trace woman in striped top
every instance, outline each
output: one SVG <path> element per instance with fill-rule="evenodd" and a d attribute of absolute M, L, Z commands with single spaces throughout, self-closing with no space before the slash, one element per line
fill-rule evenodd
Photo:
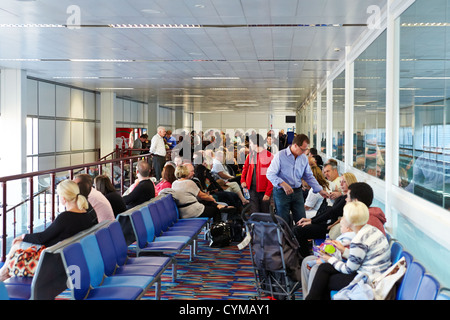
<path fill-rule="evenodd" d="M 356 234 L 351 243 L 349 249 L 346 249 L 337 242 L 333 242 L 340 251 L 349 250 L 347 261 L 341 261 L 328 255 L 323 255 L 322 258 L 325 263 L 320 265 L 314 278 L 309 294 L 305 300 L 330 300 L 330 291 L 335 290 L 340 290 L 351 282 L 357 273 L 365 273 L 368 277 L 369 282 L 389 268 L 391 264 L 389 243 L 383 233 L 378 229 L 368 224 L 369 214 L 367 206 L 361 202 L 357 201 L 353 201 L 346 204 L 344 208 L 343 216 L 341 223 L 347 224 Z"/>

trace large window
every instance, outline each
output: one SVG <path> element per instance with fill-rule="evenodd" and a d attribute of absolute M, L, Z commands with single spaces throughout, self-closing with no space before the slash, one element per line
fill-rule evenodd
<path fill-rule="evenodd" d="M 412 6 L 401 15 L 400 40 L 400 120 L 399 143 L 399 163 L 400 185 L 407 190 L 430 201 L 450 210 L 450 80 L 450 41 L 450 1 L 444 0 L 417 0 Z"/>
<path fill-rule="evenodd" d="M 345 130 L 345 89 L 345 69 L 341 74 L 334 79 L 333 84 L 333 132 L 332 136 L 333 140 L 333 145 L 332 157 L 338 160 L 344 161 L 344 152 Z"/>
<path fill-rule="evenodd" d="M 355 167 L 379 178 L 384 179 L 385 165 L 384 157 L 385 153 L 386 84 L 386 30 L 354 61 L 355 76 L 354 83 L 355 90 L 354 93 L 354 139 L 353 162 Z"/>

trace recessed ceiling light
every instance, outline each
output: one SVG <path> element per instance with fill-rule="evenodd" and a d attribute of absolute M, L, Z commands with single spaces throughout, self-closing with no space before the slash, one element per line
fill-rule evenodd
<path fill-rule="evenodd" d="M 121 59 L 69 59 L 70 61 L 75 62 L 132 62 L 135 60 Z"/>
<path fill-rule="evenodd" d="M 283 91 L 298 90 L 303 90 L 306 88 L 267 88 L 268 91 Z"/>
<path fill-rule="evenodd" d="M 63 28 L 67 27 L 65 25 L 57 24 L 0 24 L 0 28 Z"/>
<path fill-rule="evenodd" d="M 191 95 L 187 94 L 185 95 L 173 95 L 173 97 L 186 97 L 197 98 L 201 98 L 205 96 L 201 95 Z"/>
<path fill-rule="evenodd" d="M 141 12 L 148 14 L 160 14 L 161 12 L 157 10 L 151 9 L 142 9 Z"/>
<path fill-rule="evenodd" d="M 197 80 L 238 80 L 241 78 L 237 77 L 192 77 L 192 79 Z"/>
<path fill-rule="evenodd" d="M 95 88 L 98 90 L 134 90 L 134 88 Z"/>
<path fill-rule="evenodd" d="M 229 88 L 225 87 L 223 88 L 210 88 L 210 90 L 221 91 L 246 91 L 249 89 L 247 88 L 231 87 Z"/>
<path fill-rule="evenodd" d="M 109 27 L 114 28 L 136 29 L 149 29 L 156 28 L 154 29 L 169 28 L 201 28 L 201 26 L 200 25 L 188 24 L 110 24 Z"/>
<path fill-rule="evenodd" d="M 21 62 L 32 62 L 41 61 L 41 59 L 35 59 L 19 58 L 13 58 L 9 59 L 7 58 L 3 58 L 1 59 L 0 60 L 0 61 L 4 61 Z"/>

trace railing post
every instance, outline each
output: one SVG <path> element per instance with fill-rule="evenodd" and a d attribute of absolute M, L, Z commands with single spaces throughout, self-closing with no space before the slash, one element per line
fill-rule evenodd
<path fill-rule="evenodd" d="M 125 193 L 124 192 L 124 161 L 122 160 L 120 161 L 121 173 L 121 194 Z"/>
<path fill-rule="evenodd" d="M 51 184 L 50 188 L 51 192 L 51 220 L 54 221 L 55 217 L 55 203 L 56 183 L 56 175 L 55 173 L 51 173 Z"/>
<path fill-rule="evenodd" d="M 30 198 L 29 196 L 30 201 L 29 206 L 29 224 L 30 222 L 29 229 L 29 233 L 33 233 L 34 225 L 34 188 L 33 177 L 29 177 L 29 192 Z"/>
<path fill-rule="evenodd" d="M 3 224 L 2 231 L 2 261 L 4 262 L 6 259 L 6 254 L 7 246 L 6 248 L 7 242 L 7 221 L 6 217 L 7 209 L 7 182 L 5 181 L 3 182 L 2 183 L 2 219 Z"/>
<path fill-rule="evenodd" d="M 129 172 L 130 178 L 129 176 L 130 182 L 130 188 L 133 183 L 133 159 L 130 159 L 129 162 Z"/>

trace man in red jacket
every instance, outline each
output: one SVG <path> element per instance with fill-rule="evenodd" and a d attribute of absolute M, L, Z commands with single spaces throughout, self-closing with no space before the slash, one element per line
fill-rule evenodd
<path fill-rule="evenodd" d="M 246 159 L 241 176 L 241 187 L 249 189 L 251 209 L 250 207 L 250 213 L 256 212 L 269 213 L 270 203 L 270 198 L 272 194 L 273 186 L 271 182 L 267 179 L 266 174 L 268 168 L 273 158 L 272 154 L 264 148 L 264 140 L 262 136 L 258 134 L 253 134 L 249 136 L 249 145 L 250 151 Z"/>

